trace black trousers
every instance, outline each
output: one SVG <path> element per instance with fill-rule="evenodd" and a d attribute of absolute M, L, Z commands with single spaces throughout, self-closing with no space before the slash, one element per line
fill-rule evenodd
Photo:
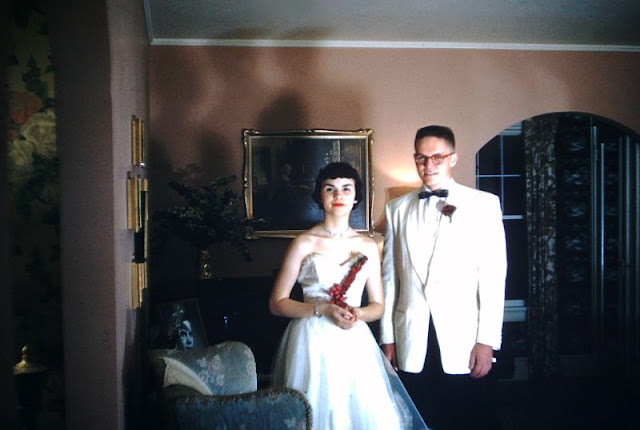
<path fill-rule="evenodd" d="M 450 375 L 443 372 L 437 338 L 432 323 L 430 323 L 428 348 L 424 368 L 421 373 L 409 373 L 400 371 L 399 376 L 428 426 L 433 430 L 492 429 L 499 429 L 500 425 L 495 412 L 493 386 L 491 374 L 479 379 L 474 379 L 467 375 Z"/>

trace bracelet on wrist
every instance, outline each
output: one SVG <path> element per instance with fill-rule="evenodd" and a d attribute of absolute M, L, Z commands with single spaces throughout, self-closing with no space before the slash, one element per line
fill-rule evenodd
<path fill-rule="evenodd" d="M 319 305 L 315 304 L 313 306 L 313 315 L 316 317 L 321 317 L 321 314 L 319 313 L 318 306 Z"/>

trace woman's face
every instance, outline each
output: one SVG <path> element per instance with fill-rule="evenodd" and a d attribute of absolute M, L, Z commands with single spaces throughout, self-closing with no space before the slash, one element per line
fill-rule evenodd
<path fill-rule="evenodd" d="M 334 178 L 324 180 L 321 190 L 321 196 L 323 207 L 325 212 L 350 212 L 352 209 L 355 201 L 356 195 L 355 180 L 351 178 Z"/>
<path fill-rule="evenodd" d="M 194 346 L 194 339 L 191 324 L 188 320 L 184 320 L 181 327 L 177 330 L 177 349 L 192 349 Z"/>

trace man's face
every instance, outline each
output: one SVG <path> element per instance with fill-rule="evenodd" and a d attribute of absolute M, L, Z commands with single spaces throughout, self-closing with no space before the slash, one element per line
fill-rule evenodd
<path fill-rule="evenodd" d="M 451 178 L 453 166 L 457 163 L 457 155 L 452 148 L 444 139 L 436 137 L 429 136 L 421 139 L 416 143 L 414 158 L 415 160 L 417 171 L 424 184 L 431 190 L 438 190 Z M 438 159 L 434 161 L 433 155 L 442 156 L 441 164 L 437 164 Z"/>

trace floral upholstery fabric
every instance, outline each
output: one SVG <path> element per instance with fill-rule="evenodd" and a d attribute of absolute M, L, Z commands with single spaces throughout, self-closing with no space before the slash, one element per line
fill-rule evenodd
<path fill-rule="evenodd" d="M 231 429 L 238 430 L 269 429 L 311 429 L 310 407 L 303 394 L 296 390 L 285 388 L 260 390 L 255 392 L 232 396 L 189 396 L 176 399 L 174 406 L 177 424 L 179 429 Z"/>
<path fill-rule="evenodd" d="M 243 343 L 229 341 L 203 348 L 188 350 L 153 350 L 149 353 L 159 392 L 159 412 L 166 415 L 162 422 L 166 428 L 191 429 L 311 429 L 311 408 L 304 394 L 290 388 L 267 389 L 257 390 L 257 376 L 255 359 L 251 349 Z"/>
<path fill-rule="evenodd" d="M 154 350 L 150 353 L 153 365 L 158 377 L 162 379 L 162 388 L 172 385 L 182 385 L 190 387 L 202 394 L 214 394 L 218 395 L 246 393 L 257 390 L 257 376 L 254 355 L 248 346 L 239 342 L 226 342 L 204 348 L 189 350 Z"/>

